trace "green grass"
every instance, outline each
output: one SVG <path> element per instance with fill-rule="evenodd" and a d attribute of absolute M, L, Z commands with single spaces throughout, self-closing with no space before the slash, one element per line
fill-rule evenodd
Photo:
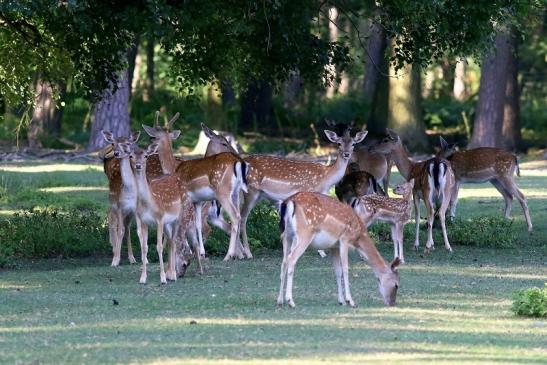
<path fill-rule="evenodd" d="M 206 364 L 213 363 L 278 364 L 296 363 L 405 364 L 421 363 L 542 364 L 547 361 L 547 320 L 516 317 L 510 310 L 514 292 L 533 286 L 542 287 L 547 280 L 546 254 L 547 230 L 547 170 L 544 163 L 530 162 L 522 165 L 522 176 L 517 182 L 528 198 L 534 226 L 534 235 L 528 235 L 519 204 L 514 202 L 512 229 L 517 239 L 509 248 L 497 249 L 453 245 L 455 252 L 451 255 L 444 250 L 439 233 L 435 232 L 437 250 L 425 258 L 411 250 L 412 234 L 405 235 L 406 263 L 401 269 L 401 287 L 396 308 L 384 308 L 371 271 L 352 254 L 350 271 L 352 294 L 359 307 L 355 309 L 337 306 L 335 281 L 329 260 L 322 260 L 311 250 L 297 263 L 294 294 L 297 309 L 277 308 L 275 304 L 279 282 L 280 251 L 257 251 L 253 260 L 224 263 L 218 258 L 209 258 L 205 277 L 196 276 L 192 265 L 187 278 L 160 287 L 157 264 L 150 264 L 148 285 L 138 285 L 139 265 L 109 268 L 110 258 L 21 261 L 12 269 L 0 271 L 0 363 L 12 364 L 47 363 L 162 363 Z M 99 165 L 25 163 L 0 165 L 0 213 L 5 216 L 20 208 L 51 206 L 63 210 L 90 207 L 104 214 L 107 204 L 106 180 Z M 490 184 L 464 185 L 457 215 L 469 221 L 481 216 L 499 217 L 504 203 Z M 385 258 L 392 257 L 392 244 L 380 243 L 378 247 Z M 422 246 L 427 236 L 422 229 Z M 150 257 L 156 254 L 151 246 Z"/>

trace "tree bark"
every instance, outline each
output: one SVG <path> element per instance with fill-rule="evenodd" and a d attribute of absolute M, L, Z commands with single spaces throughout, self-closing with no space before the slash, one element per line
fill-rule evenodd
<path fill-rule="evenodd" d="M 298 105 L 302 90 L 303 86 L 303 82 L 300 76 L 296 73 L 292 73 L 287 80 L 283 85 L 282 89 L 283 105 L 286 110 L 291 111 Z"/>
<path fill-rule="evenodd" d="M 400 72 L 401 76 L 390 78 L 389 83 L 389 103 L 388 126 L 396 131 L 404 141 L 406 145 L 411 151 L 428 149 L 428 143 L 425 131 L 425 125 L 423 121 L 423 115 L 421 101 L 421 78 L 419 69 L 410 65 L 406 65 Z M 395 74 L 395 70 L 392 66 L 390 73 Z"/>
<path fill-rule="evenodd" d="M 518 38 L 514 29 L 509 36 L 510 48 L 508 55 L 507 72 L 507 77 L 505 91 L 505 101 L 504 108 L 502 129 L 503 147 L 508 150 L 515 151 L 522 149 L 522 137 L 520 129 L 520 86 L 518 80 Z"/>
<path fill-rule="evenodd" d="M 132 88 L 136 62 L 136 58 L 138 53 L 138 49 L 140 41 L 140 37 L 138 36 L 137 36 L 133 44 L 129 49 L 127 53 L 128 53 L 128 75 L 129 95 L 131 99 L 133 88 Z"/>
<path fill-rule="evenodd" d="M 102 100 L 95 105 L 91 119 L 91 133 L 88 148 L 89 151 L 94 151 L 103 147 L 106 145 L 101 132 L 103 129 L 112 132 L 115 137 L 128 136 L 130 132 L 129 101 L 129 90 L 127 70 L 125 70 L 120 77 L 118 83 L 118 89 L 112 94 L 112 88 L 104 91 Z"/>
<path fill-rule="evenodd" d="M 44 81 L 39 77 L 37 78 L 35 89 L 36 95 L 35 102 L 35 106 L 33 110 L 32 115 L 27 132 L 28 147 L 32 149 L 41 148 L 42 146 L 41 137 L 45 136 L 52 114 L 52 109 L 55 110 L 55 103 L 53 99 L 53 90 L 50 82 Z"/>
<path fill-rule="evenodd" d="M 261 131 L 269 133 L 273 132 L 273 126 L 271 125 L 272 115 L 272 87 L 268 82 L 262 81 L 251 82 L 241 98 L 240 128 L 243 130 L 248 130 Z"/>
<path fill-rule="evenodd" d="M 237 100 L 236 101 L 236 96 L 231 82 L 226 80 L 222 80 L 224 81 L 221 81 L 221 89 L 222 107 L 225 109 L 232 106 L 236 104 Z"/>
<path fill-rule="evenodd" d="M 485 147 L 502 147 L 502 142 L 501 133 L 502 131 L 507 73 L 507 69 L 510 47 L 509 40 L 505 32 L 500 32 L 495 39 L 495 49 L 484 59 L 481 71 L 478 105 L 477 105 L 472 138 L 468 148 Z"/>
<path fill-rule="evenodd" d="M 146 46 L 146 76 L 144 88 L 143 93 L 143 101 L 148 102 L 153 94 L 155 85 L 154 76 L 155 63 L 154 62 L 154 39 L 148 38 Z"/>
<path fill-rule="evenodd" d="M 338 39 L 338 28 L 336 24 L 338 20 L 338 9 L 335 7 L 330 7 L 328 15 L 329 17 L 328 30 L 329 28 L 329 38 L 330 42 L 336 42 Z M 330 85 L 327 87 L 326 96 L 329 99 L 333 97 L 335 93 L 337 87 L 336 82 L 336 71 L 335 66 L 329 65 L 327 67 L 331 76 L 332 76 L 330 80 Z"/>
<path fill-rule="evenodd" d="M 466 68 L 466 64 L 464 60 L 459 60 L 456 64 L 454 74 L 453 97 L 459 101 L 463 101 L 467 98 L 468 94 L 465 81 Z"/>
<path fill-rule="evenodd" d="M 60 102 L 62 102 L 66 99 L 67 87 L 67 83 L 64 81 L 60 81 L 57 83 L 58 87 L 60 103 L 57 104 L 53 103 L 50 112 L 50 117 L 46 124 L 46 128 L 48 135 L 57 137 L 61 135 L 61 123 L 64 112 L 64 105 Z"/>
<path fill-rule="evenodd" d="M 388 70 L 388 63 L 385 56 L 387 45 L 387 40 L 384 28 L 374 21 L 371 25 L 370 36 L 367 43 L 367 49 L 365 55 L 363 93 L 364 101 L 367 111 L 363 117 L 364 120 L 367 124 L 367 128 L 371 134 L 379 135 L 383 133 L 387 124 L 387 117 L 389 85 L 389 81 L 387 76 Z"/>
<path fill-rule="evenodd" d="M 455 68 L 453 63 L 448 57 L 444 57 L 441 64 L 442 74 L 442 82 L 440 92 L 440 97 L 447 98 L 451 98 L 453 93 L 454 84 L 455 78 Z"/>

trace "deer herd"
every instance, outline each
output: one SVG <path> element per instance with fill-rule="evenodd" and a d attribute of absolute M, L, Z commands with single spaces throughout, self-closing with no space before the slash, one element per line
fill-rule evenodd
<path fill-rule="evenodd" d="M 202 274 L 206 241 L 213 225 L 230 235 L 227 253 L 224 260 L 252 258 L 247 231 L 247 220 L 254 206 L 263 199 L 279 205 L 281 238 L 283 247 L 278 304 L 295 306 L 292 294 L 294 270 L 297 261 L 309 246 L 331 254 L 337 285 L 339 303 L 355 306 L 349 289 L 348 254 L 350 248 L 355 249 L 370 265 L 378 282 L 380 293 L 386 305 L 394 305 L 399 284 L 398 266 L 404 262 L 403 245 L 403 228 L 410 220 L 414 206 L 416 231 L 414 249 L 419 247 L 420 200 L 425 201 L 428 235 L 424 253 L 429 253 L 434 247 L 432 230 L 435 216 L 440 220 L 445 248 L 451 252 L 445 217 L 447 212 L 454 218 L 461 183 L 490 181 L 505 199 L 505 216 L 509 218 L 513 197 L 521 204 L 529 231 L 532 225 L 526 199 L 514 181 L 514 174 L 520 174 L 515 154 L 496 148 L 479 148 L 459 152 L 441 137 L 441 150 L 436 156 L 425 161 L 416 162 L 411 158 L 397 133 L 388 129 L 384 138 L 374 143 L 361 144 L 368 132 L 364 129 L 351 136 L 351 126 L 342 127 L 329 121 L 335 131 L 325 130 L 327 139 L 338 146 L 336 160 L 329 165 L 300 161 L 269 155 L 241 155 L 226 138 L 202 124 L 202 130 L 210 140 L 204 157 L 190 160 L 175 158 L 171 142 L 180 136 L 180 131 L 172 129 L 178 113 L 162 128 L 159 124 L 160 112 L 156 112 L 154 127 L 142 125 L 152 142 L 143 150 L 136 145 L 141 132 L 135 132 L 127 137 L 116 137 L 108 131 L 102 132 L 108 145 L 103 152 L 104 170 L 109 182 L 109 236 L 113 251 L 112 266 L 119 266 L 124 235 L 127 242 L 129 263 L 136 263 L 131 246 L 130 225 L 134 215 L 141 249 L 142 270 L 139 283 L 147 282 L 148 226 L 155 226 L 157 231 L 156 242 L 162 284 L 183 276 L 192 258 L 196 259 L 199 270 Z M 381 257 L 366 229 L 376 220 L 390 223 L 394 250 L 394 260 L 388 263 Z M 392 163 L 406 181 L 396 186 L 394 192 L 402 198 L 388 197 L 388 189 Z M 325 194 L 334 186 L 338 200 Z M 167 249 L 167 266 L 165 270 L 163 255 L 164 244 Z"/>

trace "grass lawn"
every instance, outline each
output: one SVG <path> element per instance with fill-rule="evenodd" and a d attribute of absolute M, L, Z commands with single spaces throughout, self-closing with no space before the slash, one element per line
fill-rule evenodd
<path fill-rule="evenodd" d="M 0 363 L 12 364 L 75 363 L 161 363 L 208 364 L 212 363 L 279 364 L 299 363 L 404 364 L 422 363 L 547 364 L 547 320 L 516 317 L 510 310 L 513 292 L 532 286 L 542 287 L 547 280 L 546 254 L 547 230 L 547 169 L 543 163 L 529 162 L 521 166 L 523 175 L 517 182 L 528 198 L 534 226 L 534 235 L 528 235 L 519 204 L 515 202 L 513 212 L 516 241 L 512 248 L 494 249 L 455 245 L 453 255 L 447 253 L 437 235 L 436 250 L 425 258 L 411 251 L 412 236 L 405 236 L 407 264 L 400 268 L 401 284 L 396 307 L 383 307 L 371 270 L 353 254 L 350 269 L 352 294 L 359 308 L 339 307 L 336 301 L 336 287 L 330 262 L 310 250 L 297 264 L 294 293 L 297 309 L 277 308 L 275 304 L 279 282 L 280 251 L 258 251 L 253 260 L 224 263 L 218 258 L 209 258 L 204 277 L 196 276 L 194 264 L 184 279 L 160 287 L 157 263 L 150 265 L 148 285 L 138 285 L 139 265 L 109 268 L 110 258 L 23 261 L 13 269 L 0 271 Z M 5 216 L 15 210 L 32 206 L 56 206 L 62 209 L 89 206 L 102 211 L 106 208 L 106 181 L 100 167 L 74 164 L 47 165 L 28 163 L 0 166 L 0 212 Z M 458 214 L 470 220 L 483 215 L 499 216 L 504 203 L 490 184 L 463 186 Z M 378 244 L 384 257 L 392 258 L 392 245 Z M 152 246 L 149 255 L 156 255 Z M 426 236 L 422 230 L 422 245 Z"/>

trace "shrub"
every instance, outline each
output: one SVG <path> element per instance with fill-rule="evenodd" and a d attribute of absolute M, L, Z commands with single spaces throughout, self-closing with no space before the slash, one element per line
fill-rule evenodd
<path fill-rule="evenodd" d="M 0 221 L 0 236 L 2 240 L 0 247 L 0 266 L 12 263 L 15 258 L 48 258 L 60 256 L 69 257 L 87 256 L 97 254 L 103 254 L 110 251 L 108 240 L 108 231 L 105 220 L 94 212 L 89 210 L 76 210 L 68 212 L 60 212 L 56 209 L 47 209 L 41 210 L 33 210 L 16 213 L 10 218 Z"/>
<path fill-rule="evenodd" d="M 535 317 L 547 317 L 547 283 L 543 289 L 535 287 L 520 291 L 515 294 L 512 310 L 516 315 Z"/>
<path fill-rule="evenodd" d="M 449 225 L 448 234 L 451 244 L 460 245 L 472 245 L 482 247 L 502 248 L 513 247 L 517 239 L 517 233 L 513 226 L 513 221 L 500 217 L 492 217 L 484 216 L 482 217 L 475 217 L 472 219 L 464 219 L 458 218 Z"/>

